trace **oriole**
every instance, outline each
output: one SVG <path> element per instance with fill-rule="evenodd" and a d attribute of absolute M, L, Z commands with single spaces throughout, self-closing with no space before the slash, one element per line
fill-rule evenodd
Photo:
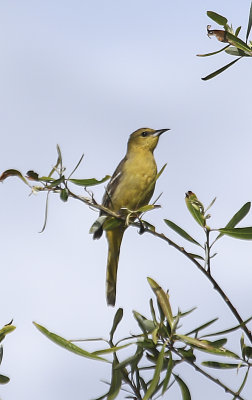
<path fill-rule="evenodd" d="M 141 128 L 132 133 L 129 138 L 127 148 L 127 152 L 125 156 L 119 164 L 109 182 L 104 195 L 102 203 L 105 207 L 119 213 L 121 208 L 126 208 L 132 211 L 136 211 L 141 207 L 148 204 L 154 191 L 157 173 L 157 168 L 153 153 L 158 143 L 160 135 L 169 129 L 164 129 L 156 130 L 148 128 Z M 115 305 L 116 295 L 116 287 L 118 263 L 121 243 L 126 226 L 120 226 L 114 229 L 106 231 L 108 246 L 108 251 L 106 281 L 106 295 L 108 305 Z M 93 235 L 94 240 L 100 238 L 103 232 L 102 222 L 98 222 L 99 218 L 93 225 L 90 231 Z M 102 211 L 99 215 L 105 215 Z M 100 217 L 100 221 L 104 219 Z"/>

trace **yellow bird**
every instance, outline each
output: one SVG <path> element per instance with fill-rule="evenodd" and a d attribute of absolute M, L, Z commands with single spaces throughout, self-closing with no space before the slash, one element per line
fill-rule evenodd
<path fill-rule="evenodd" d="M 119 164 L 109 182 L 104 195 L 102 203 L 105 207 L 119 213 L 121 208 L 126 208 L 132 211 L 136 211 L 141 207 L 148 204 L 152 196 L 154 191 L 157 173 L 157 168 L 153 153 L 158 143 L 160 135 L 170 129 L 162 129 L 156 130 L 148 128 L 141 128 L 132 133 L 129 138 L 127 148 L 127 152 L 125 156 Z M 121 243 L 126 226 L 120 226 L 114 229 L 106 231 L 108 246 L 108 251 L 106 281 L 106 295 L 108 305 L 115 306 L 116 294 L 116 287 L 118 263 Z M 102 224 L 105 218 L 102 211 L 98 219 L 91 228 L 90 233 L 93 233 L 93 238 L 97 239 L 101 237 L 103 232 Z"/>

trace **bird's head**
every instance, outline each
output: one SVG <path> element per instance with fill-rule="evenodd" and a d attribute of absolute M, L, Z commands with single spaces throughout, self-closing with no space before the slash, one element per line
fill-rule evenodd
<path fill-rule="evenodd" d="M 149 128 L 140 128 L 132 133 L 129 138 L 128 145 L 128 150 L 141 149 L 148 150 L 152 152 L 153 152 L 156 147 L 157 146 L 160 135 L 166 131 L 170 130 L 168 129 L 162 129 L 156 130 Z"/>

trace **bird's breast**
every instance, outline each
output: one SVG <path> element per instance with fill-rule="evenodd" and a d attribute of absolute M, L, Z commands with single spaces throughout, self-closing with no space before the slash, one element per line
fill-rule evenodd
<path fill-rule="evenodd" d="M 113 195 L 113 205 L 115 210 L 125 207 L 131 210 L 135 210 L 144 205 L 148 204 L 154 190 L 157 171 L 155 160 L 152 153 L 146 155 L 127 159 L 124 166 L 123 175 L 121 180 Z"/>

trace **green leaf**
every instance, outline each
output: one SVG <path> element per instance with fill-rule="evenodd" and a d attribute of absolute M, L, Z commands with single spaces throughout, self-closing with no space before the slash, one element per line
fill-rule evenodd
<path fill-rule="evenodd" d="M 228 45 L 217 51 L 211 53 L 203 54 L 197 54 L 197 56 L 201 57 L 205 57 L 214 55 L 219 53 L 223 51 L 226 51 L 227 48 L 231 46 L 230 45 L 229 43 Z"/>
<path fill-rule="evenodd" d="M 211 344 L 207 341 L 189 337 L 190 336 L 182 335 L 177 335 L 179 334 L 175 335 L 180 339 L 187 344 L 192 346 L 200 350 L 217 355 L 225 356 L 229 357 L 238 358 L 239 360 L 239 356 L 232 352 L 224 348 L 216 348 Z"/>
<path fill-rule="evenodd" d="M 112 230 L 118 228 L 118 227 L 123 225 L 124 223 L 124 221 L 120 219 L 113 217 L 107 217 L 104 221 L 103 225 L 103 229 L 106 231 Z M 91 229 L 93 227 L 92 225 Z"/>
<path fill-rule="evenodd" d="M 180 355 L 182 355 L 183 358 L 190 361 L 191 362 L 197 361 L 196 360 L 196 358 L 193 352 L 193 350 L 191 347 L 187 350 L 183 349 L 180 348 L 178 351 Z"/>
<path fill-rule="evenodd" d="M 164 219 L 165 223 L 172 229 L 181 236 L 185 239 L 201 247 L 203 247 L 193 238 L 185 231 L 177 225 L 171 221 L 167 219 Z"/>
<path fill-rule="evenodd" d="M 100 180 L 94 179 L 96 178 L 86 179 L 69 179 L 70 182 L 76 185 L 82 186 L 85 187 L 97 185 L 102 183 L 108 180 L 110 177 L 111 176 L 107 175 L 105 177 Z"/>
<path fill-rule="evenodd" d="M 252 1 L 251 3 L 249 17 L 247 29 L 246 38 L 246 43 L 247 41 L 251 30 L 252 24 Z"/>
<path fill-rule="evenodd" d="M 0 182 L 11 176 L 16 176 L 20 178 L 23 182 L 29 186 L 28 182 L 26 180 L 23 175 L 22 175 L 20 171 L 14 169 L 10 169 L 5 171 L 1 174 L 0 178 Z"/>
<path fill-rule="evenodd" d="M 82 161 L 84 157 L 84 155 L 83 153 L 80 159 L 77 164 L 73 170 L 70 174 L 68 178 L 69 181 L 70 178 L 78 168 Z"/>
<path fill-rule="evenodd" d="M 146 392 L 144 397 L 143 400 L 147 400 L 151 397 L 155 390 L 159 382 L 160 376 L 160 374 L 162 370 L 164 358 L 165 344 L 163 345 L 158 357 L 156 366 L 154 374 L 149 387 L 148 388 L 147 392 Z"/>
<path fill-rule="evenodd" d="M 240 32 L 241 28 L 241 26 L 240 26 L 236 29 L 235 34 L 235 36 L 238 36 Z"/>
<path fill-rule="evenodd" d="M 225 235 L 227 235 L 237 239 L 248 240 L 252 240 L 252 227 L 246 227 L 242 228 L 226 228 L 218 229 L 218 231 Z"/>
<path fill-rule="evenodd" d="M 227 23 L 228 22 L 227 18 L 224 17 L 212 11 L 207 11 L 207 16 L 217 23 L 218 24 L 222 26 L 225 26 Z"/>
<path fill-rule="evenodd" d="M 185 201 L 188 209 L 191 214 L 196 221 L 200 226 L 205 227 L 206 223 L 206 221 L 204 215 L 204 208 L 202 204 L 194 193 L 190 191 L 189 190 L 186 194 Z"/>
<path fill-rule="evenodd" d="M 183 380 L 177 375 L 173 374 L 174 377 L 179 385 L 182 395 L 182 399 L 185 400 L 191 400 L 191 397 L 189 389 Z"/>
<path fill-rule="evenodd" d="M 234 363 L 222 363 L 214 361 L 207 361 L 200 363 L 204 366 L 217 369 L 235 369 L 239 367 L 240 366 L 240 364 Z M 244 366 L 245 365 L 241 365 L 242 366 Z"/>
<path fill-rule="evenodd" d="M 69 341 L 49 331 L 44 327 L 40 325 L 35 322 L 33 322 L 37 329 L 49 339 L 55 343 L 69 351 L 81 356 L 95 360 L 103 361 L 108 362 L 107 360 L 89 352 L 88 352 Z"/>
<path fill-rule="evenodd" d="M 117 363 L 114 359 L 112 366 L 112 377 L 111 382 L 110 389 L 108 393 L 107 400 L 114 400 L 117 396 L 120 390 L 122 382 L 121 373 L 121 371 L 117 369 L 116 370 Z"/>
<path fill-rule="evenodd" d="M 219 69 L 214 72 L 203 78 L 201 78 L 202 80 L 206 81 L 211 79 L 223 72 L 234 64 L 242 58 L 243 57 L 240 57 L 236 59 L 230 63 Z"/>
<path fill-rule="evenodd" d="M 252 347 L 250 346 L 244 346 L 243 353 L 244 353 L 246 357 L 251 358 L 252 358 Z"/>
<path fill-rule="evenodd" d="M 98 351 L 94 351 L 90 354 L 96 355 L 100 355 L 113 353 L 125 348 L 133 344 L 134 343 L 127 343 L 127 344 L 119 346 L 114 346 L 106 349 L 96 350 Z"/>
<path fill-rule="evenodd" d="M 251 202 L 246 202 L 241 208 L 231 219 L 225 227 L 226 228 L 233 228 L 247 215 L 250 210 L 251 204 Z"/>
<path fill-rule="evenodd" d="M 169 295 L 166 293 L 164 291 L 152 278 L 148 277 L 147 280 L 156 296 L 164 314 L 172 330 L 173 324 L 173 318 L 171 306 L 169 300 Z"/>
<path fill-rule="evenodd" d="M 1 366 L 3 355 L 3 348 L 1 344 L 0 346 L 0 364 Z"/>
<path fill-rule="evenodd" d="M 244 377 L 243 381 L 236 394 L 239 395 L 240 395 L 240 394 L 244 387 L 246 383 L 248 375 L 250 368 L 248 367 L 247 371 Z M 237 396 L 236 396 L 232 399 L 235 400 L 237 399 Z"/>
<path fill-rule="evenodd" d="M 151 297 L 149 304 L 150 302 L 150 308 L 153 321 L 155 325 L 159 324 L 157 322 L 156 315 L 154 307 L 152 298 Z"/>
<path fill-rule="evenodd" d="M 0 384 L 5 384 L 9 382 L 10 380 L 11 379 L 6 376 L 0 374 Z"/>
<path fill-rule="evenodd" d="M 15 326 L 11 325 L 7 324 L 9 325 L 5 325 L 0 331 L 0 342 L 2 342 L 6 335 L 14 331 L 16 328 Z"/>
<path fill-rule="evenodd" d="M 117 327 L 121 321 L 123 317 L 123 310 L 124 309 L 120 308 L 116 311 L 114 318 L 112 327 L 110 333 L 110 341 L 114 340 L 113 339 L 114 334 L 117 328 Z"/>
<path fill-rule="evenodd" d="M 235 325 L 237 326 L 231 327 L 231 328 L 216 332 L 209 334 L 203 335 L 206 337 L 221 335 L 233 332 L 234 331 L 245 326 L 245 324 L 246 324 L 252 320 L 252 316 L 246 320 L 241 324 Z"/>
<path fill-rule="evenodd" d="M 61 150 L 58 144 L 56 146 L 58 156 L 57 161 L 55 165 L 50 172 L 48 176 L 51 177 L 53 174 L 58 168 L 60 165 L 60 170 L 62 170 L 62 157 Z"/>
<path fill-rule="evenodd" d="M 156 182 L 158 178 L 159 180 L 159 178 L 162 174 L 167 165 L 167 163 L 166 163 L 157 174 L 156 178 L 155 179 Z"/>
<path fill-rule="evenodd" d="M 42 228 L 40 232 L 38 233 L 42 233 L 45 230 L 47 222 L 48 213 L 49 197 L 50 192 L 48 190 L 46 198 L 45 214 L 44 219 L 44 223 Z"/>
<path fill-rule="evenodd" d="M 213 319 L 199 326 L 186 334 L 186 336 L 188 336 L 194 333 L 198 333 L 201 329 L 202 330 L 216 322 L 218 319 L 219 318 L 214 318 L 216 319 Z"/>
<path fill-rule="evenodd" d="M 154 209 L 162 207 L 160 205 L 156 205 L 152 204 L 153 205 L 147 204 L 149 205 L 146 205 L 142 207 L 137 210 L 136 211 L 136 212 L 140 212 L 143 213 Z"/>
<path fill-rule="evenodd" d="M 187 253 L 191 258 L 198 259 L 204 261 L 205 261 L 204 257 L 201 256 L 197 254 L 187 252 L 189 253 Z"/>
<path fill-rule="evenodd" d="M 68 199 L 69 194 L 68 189 L 65 188 L 61 190 L 60 193 L 60 199 L 64 202 L 66 202 Z"/>
<path fill-rule="evenodd" d="M 234 46 L 248 54 L 252 55 L 252 49 L 243 41 L 239 38 L 229 32 L 226 32 L 226 38 L 230 44 Z"/>
<path fill-rule="evenodd" d="M 133 313 L 134 317 L 138 323 L 138 324 L 140 328 L 143 332 L 144 333 L 150 333 L 155 329 L 155 325 L 153 321 L 147 319 L 142 315 L 136 311 L 133 310 Z"/>
<path fill-rule="evenodd" d="M 242 57 L 240 56 L 245 57 L 251 57 L 251 56 L 247 54 L 243 51 L 235 47 L 231 46 L 229 48 L 225 50 L 226 53 L 233 56 Z"/>

